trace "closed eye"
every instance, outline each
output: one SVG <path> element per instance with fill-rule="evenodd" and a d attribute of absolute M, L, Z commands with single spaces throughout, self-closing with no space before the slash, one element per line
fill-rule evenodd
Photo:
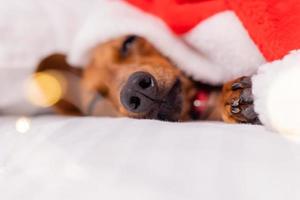
<path fill-rule="evenodd" d="M 128 38 L 127 36 L 125 40 L 124 40 L 120 49 L 120 54 L 122 57 L 126 57 L 129 53 L 130 49 L 132 45 L 136 40 L 139 37 L 135 35 L 129 35 Z"/>

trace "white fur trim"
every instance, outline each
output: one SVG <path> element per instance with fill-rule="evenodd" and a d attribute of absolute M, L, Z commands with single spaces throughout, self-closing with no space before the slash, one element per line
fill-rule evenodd
<path fill-rule="evenodd" d="M 268 63 L 260 67 L 258 74 L 253 77 L 253 90 L 255 102 L 255 109 L 259 116 L 260 120 L 268 127 L 279 132 L 288 137 L 300 141 L 300 91 L 300 50 L 292 52 L 281 60 Z"/>
<path fill-rule="evenodd" d="M 218 68 L 214 69 L 214 76 L 216 76 L 218 80 L 227 81 L 232 80 L 241 76 L 250 75 L 254 74 L 260 65 L 266 62 L 262 54 L 254 43 L 238 18 L 232 11 L 224 11 L 209 18 L 200 24 L 185 36 L 186 41 L 211 60 L 215 62 Z"/>
<path fill-rule="evenodd" d="M 208 82 L 214 84 L 222 82 L 220 78 L 221 74 L 217 71 L 220 67 L 206 59 L 196 51 L 185 44 L 186 43 L 173 34 L 165 24 L 158 18 L 143 12 L 137 8 L 133 7 L 125 2 L 121 1 L 107 0 L 109 1 L 104 1 L 93 11 L 93 15 L 88 19 L 87 23 L 77 37 L 68 59 L 71 64 L 84 66 L 88 62 L 89 52 L 94 46 L 100 43 L 119 36 L 129 34 L 136 34 L 145 37 L 151 42 L 164 54 L 172 59 L 178 66 L 180 68 L 196 79 Z"/>

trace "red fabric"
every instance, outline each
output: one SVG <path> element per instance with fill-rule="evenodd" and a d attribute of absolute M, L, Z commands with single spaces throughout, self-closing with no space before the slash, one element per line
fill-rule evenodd
<path fill-rule="evenodd" d="M 223 0 L 125 0 L 135 6 L 136 6 L 145 11 L 161 18 L 174 32 L 178 34 L 182 34 L 187 32 L 198 24 L 198 23 L 219 12 L 227 9 Z"/>
<path fill-rule="evenodd" d="M 229 4 L 238 16 L 248 31 L 249 34 L 265 57 L 269 61 L 280 59 L 291 50 L 300 49 L 300 0 L 228 0 Z"/>
<path fill-rule="evenodd" d="M 125 0 L 128 2 L 138 7 L 143 10 L 159 17 L 166 22 L 173 31 L 178 34 L 186 33 L 202 21 L 219 12 L 224 11 L 229 9 L 234 11 L 238 16 L 251 37 L 267 60 L 271 61 L 282 58 L 285 55 L 291 50 L 300 49 L 300 0 Z"/>

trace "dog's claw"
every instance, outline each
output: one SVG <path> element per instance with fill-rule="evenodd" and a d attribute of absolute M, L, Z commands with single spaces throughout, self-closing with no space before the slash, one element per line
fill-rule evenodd
<path fill-rule="evenodd" d="M 239 106 L 239 99 L 233 99 L 233 100 L 231 104 L 232 107 L 236 107 Z"/>
<path fill-rule="evenodd" d="M 247 88 L 251 88 L 252 86 L 251 78 L 249 77 L 243 77 L 241 78 L 240 78 L 239 82 L 234 82 L 231 87 L 233 91 L 235 91 L 241 89 Z"/>
<path fill-rule="evenodd" d="M 235 90 L 233 91 L 240 89 L 244 88 L 243 87 L 243 84 L 239 82 L 237 83 L 233 83 L 232 86 L 232 90 Z"/>
<path fill-rule="evenodd" d="M 232 107 L 231 109 L 231 113 L 236 114 L 240 113 L 241 111 L 242 110 L 238 107 Z"/>

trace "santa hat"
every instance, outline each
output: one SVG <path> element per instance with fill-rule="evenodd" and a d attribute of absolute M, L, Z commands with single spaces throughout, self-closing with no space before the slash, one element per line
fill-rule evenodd
<path fill-rule="evenodd" d="M 292 70 L 294 75 L 300 67 L 300 53 L 295 52 L 280 61 L 275 61 L 281 59 L 292 50 L 300 49 L 300 3 L 296 0 L 289 0 L 285 1 L 271 0 L 250 1 L 228 0 L 195 1 L 191 0 L 154 0 L 150 1 L 140 0 L 101 0 L 78 35 L 69 56 L 69 60 L 71 64 L 84 66 L 88 61 L 90 50 L 98 44 L 119 36 L 129 34 L 135 34 L 145 37 L 152 43 L 164 54 L 169 57 L 184 71 L 194 79 L 213 84 L 219 84 L 243 76 L 253 75 L 258 71 L 253 80 L 255 100 L 255 108 L 262 122 L 275 130 L 300 134 L 300 124 L 297 117 L 291 117 L 300 112 L 299 108 L 300 101 L 292 101 L 299 97 L 299 92 L 290 93 L 283 96 L 280 90 L 276 95 L 270 96 L 269 91 L 274 90 L 272 86 L 280 88 L 284 86 L 279 86 L 286 76 Z M 290 119 L 291 123 L 279 125 L 281 120 L 277 121 L 272 120 L 274 113 L 278 108 L 273 106 L 282 106 L 285 104 L 293 106 L 282 113 L 283 118 Z M 283 97 L 280 105 L 273 104 L 270 110 L 270 102 L 277 100 L 277 95 Z M 296 81 L 300 87 L 300 74 Z M 288 87 L 283 91 L 288 91 Z"/>
<path fill-rule="evenodd" d="M 152 43 L 164 54 L 172 59 L 183 70 L 195 79 L 214 84 L 222 83 L 243 75 L 249 75 L 254 73 L 259 65 L 263 63 L 264 59 L 240 22 L 232 12 L 226 10 L 223 4 L 213 1 L 209 3 L 199 3 L 197 10 L 193 9 L 195 5 L 192 5 L 182 11 L 176 12 L 182 5 L 175 3 L 169 3 L 170 9 L 163 5 L 164 1 L 154 1 L 156 6 L 147 10 L 147 1 L 141 0 L 121 1 L 123 0 L 102 0 L 95 8 L 87 22 L 78 35 L 71 52 L 69 60 L 72 64 L 83 65 L 87 62 L 90 50 L 99 43 L 124 35 L 133 33 L 146 38 Z M 155 14 L 165 13 L 164 18 Z M 175 14 L 171 11 L 175 9 Z"/>

